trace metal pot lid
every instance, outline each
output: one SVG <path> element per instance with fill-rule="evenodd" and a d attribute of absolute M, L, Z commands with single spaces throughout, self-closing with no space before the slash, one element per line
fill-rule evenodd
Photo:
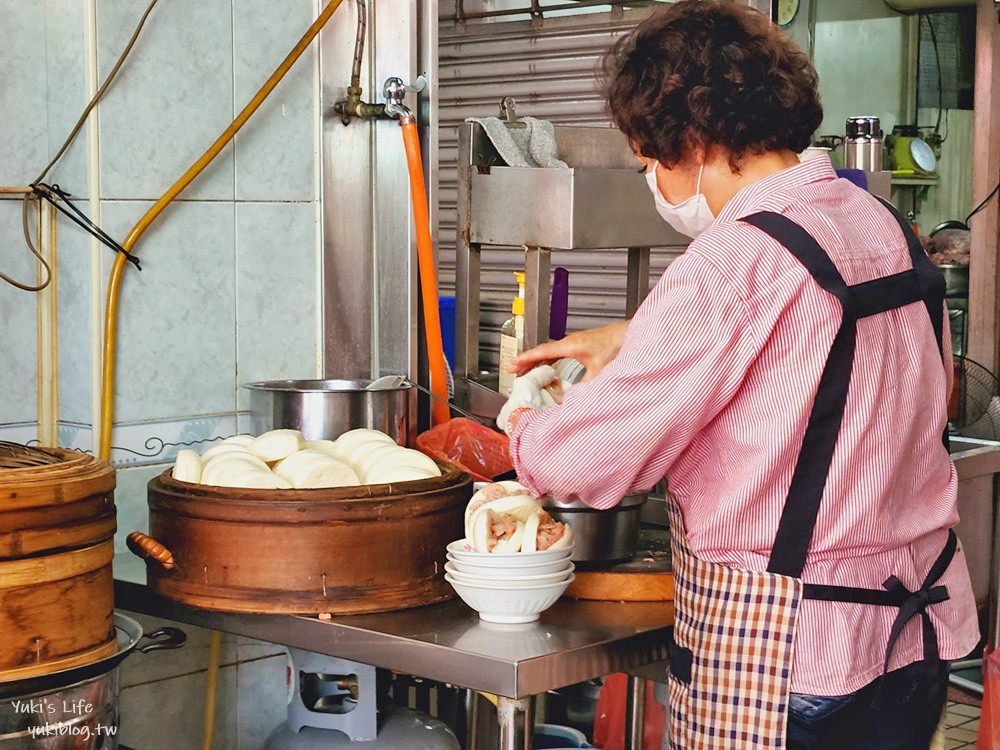
<path fill-rule="evenodd" d="M 352 393 L 369 391 L 368 387 L 376 381 L 359 379 L 311 379 L 309 380 L 278 380 L 255 382 L 242 384 L 243 388 L 250 390 L 269 392 L 313 393 Z M 414 386 L 408 382 L 404 382 L 392 388 L 380 386 L 372 392 L 408 390 Z"/>
<path fill-rule="evenodd" d="M 22 679 L 0 682 L 0 700 L 42 694 L 69 687 L 92 679 L 108 672 L 116 667 L 135 650 L 144 653 L 157 650 L 181 648 L 186 641 L 186 634 L 178 628 L 164 627 L 144 636 L 142 626 L 135 620 L 116 611 L 113 616 L 118 648 L 116 653 L 89 664 Z M 150 642 L 139 645 L 143 637 Z"/>
<path fill-rule="evenodd" d="M 564 502 L 559 502 L 547 496 L 539 500 L 546 510 L 571 511 L 614 512 L 620 510 L 630 509 L 640 506 L 646 502 L 648 496 L 644 493 L 626 495 L 619 503 L 605 510 L 597 510 L 580 501 Z"/>

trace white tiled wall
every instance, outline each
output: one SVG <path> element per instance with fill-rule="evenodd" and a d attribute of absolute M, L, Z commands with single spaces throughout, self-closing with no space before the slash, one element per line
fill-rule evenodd
<path fill-rule="evenodd" d="M 281 377 L 315 378 L 318 358 L 318 335 L 316 322 L 319 314 L 316 292 L 317 260 L 314 245 L 316 214 L 311 203 L 250 203 L 237 203 L 236 216 L 237 368 L 237 384 Z M 238 387 L 237 404 L 240 409 L 249 409 L 249 391 Z"/>
<path fill-rule="evenodd" d="M 146 482 L 166 467 L 179 443 L 216 439 L 236 431 L 236 411 L 248 405 L 238 385 L 249 380 L 315 376 L 318 371 L 319 314 L 317 194 L 318 81 L 316 52 L 309 49 L 231 145 L 148 230 L 135 248 L 144 270 L 127 267 L 120 302 L 114 439 L 118 466 L 118 551 L 129 531 L 147 529 Z M 131 55 L 100 106 L 99 153 L 89 154 L 87 127 L 48 179 L 74 194 L 87 211 L 91 176 L 99 179 L 100 223 L 119 242 L 152 203 L 206 150 L 276 67 L 316 16 L 316 0 L 171 0 L 154 8 Z M 33 180 L 69 132 L 88 100 L 87 4 L 78 0 L 0 1 L 0 186 L 23 186 Z M 90 450 L 97 374 L 94 354 L 113 251 L 92 249 L 89 237 L 62 218 L 58 227 L 59 438 L 66 444 Z M 136 748 L 200 748 L 208 632 L 186 627 L 192 641 L 181 651 L 132 656 L 124 665 L 122 742 Z M 285 713 L 285 659 L 282 647 L 226 637 L 223 652 L 214 747 L 255 750 Z M 32 439 L 37 412 L 36 296 L 0 283 L 0 438 Z M 101 81 L 113 65 L 146 5 L 132 0 L 97 0 L 97 60 Z M 21 241 L 20 204 L 2 199 L 0 203 L 0 271 L 32 281 L 36 270 Z"/>
<path fill-rule="evenodd" d="M 234 411 L 235 380 L 235 297 L 234 204 L 230 202 L 194 202 L 173 203 L 145 234 L 136 249 L 144 270 L 129 268 L 121 290 L 121 310 L 118 320 L 118 372 L 115 410 L 117 421 L 141 421 L 179 416 Z M 150 204 L 133 201 L 103 201 L 102 208 L 103 225 L 115 236 L 123 236 Z M 102 279 L 106 280 L 114 259 L 109 252 L 101 255 Z"/>
<path fill-rule="evenodd" d="M 156 199 L 198 158 L 233 119 L 233 2 L 216 0 L 175 0 L 157 6 L 101 111 L 101 194 L 104 199 Z M 123 49 L 144 6 L 131 0 L 98 0 L 99 68 L 103 79 Z M 187 199 L 233 200 L 233 153 L 230 145 L 183 195 Z M 284 18 L 272 9 L 271 22 L 280 25 Z"/>
<path fill-rule="evenodd" d="M 261 201 L 313 201 L 316 197 L 314 166 L 318 161 L 314 133 L 316 100 L 314 96 L 316 54 L 314 46 L 304 54 L 261 107 L 258 113 L 236 137 L 236 196 L 238 200 Z M 314 18 L 316 2 L 280 3 L 283 13 L 280 24 L 274 22 L 275 13 L 273 0 L 239 0 L 234 4 L 233 25 L 234 58 L 233 83 L 237 112 L 247 103 L 298 40 Z"/>
<path fill-rule="evenodd" d="M 0 281 L 0 391 L 0 423 L 35 422 L 37 411 L 37 391 L 36 380 L 37 358 L 36 317 L 36 296 Z M 0 244 L 0 269 L 7 275 L 20 281 L 32 284 L 36 282 L 35 267 L 22 243 L 8 241 Z M 0 237 L 20 238 L 21 234 L 21 205 L 19 201 L 0 200 Z"/>

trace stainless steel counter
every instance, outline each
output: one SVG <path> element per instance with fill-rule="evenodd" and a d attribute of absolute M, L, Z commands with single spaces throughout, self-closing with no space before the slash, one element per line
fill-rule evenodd
<path fill-rule="evenodd" d="M 672 603 L 637 603 L 561 601 L 541 615 L 541 621 L 525 625 L 495 625 L 479 621 L 478 615 L 457 598 L 447 603 L 389 613 L 336 617 L 325 622 L 314 617 L 234 614 L 195 609 L 158 596 L 145 586 L 145 564 L 130 554 L 117 555 L 114 562 L 116 607 L 122 609 L 326 654 L 515 699 L 523 698 L 614 672 L 624 672 L 665 661 L 673 611 Z"/>

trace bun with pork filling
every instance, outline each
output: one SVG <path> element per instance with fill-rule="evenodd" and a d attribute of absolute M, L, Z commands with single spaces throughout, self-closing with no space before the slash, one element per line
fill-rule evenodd
<path fill-rule="evenodd" d="M 474 495 L 467 507 L 465 517 L 465 528 L 467 541 L 477 552 L 502 554 L 521 551 L 530 552 L 567 548 L 572 542 L 572 530 L 565 524 L 553 520 L 530 494 L 529 490 L 518 482 L 506 481 L 488 485 Z"/>

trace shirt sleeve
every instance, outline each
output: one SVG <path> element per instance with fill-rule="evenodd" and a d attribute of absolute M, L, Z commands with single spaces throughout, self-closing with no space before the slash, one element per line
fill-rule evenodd
<path fill-rule="evenodd" d="M 548 494 L 560 501 L 578 500 L 599 510 L 613 506 L 630 492 L 646 491 L 661 480 L 695 435 L 717 415 L 733 397 L 763 343 L 755 340 L 746 302 L 712 263 L 689 250 L 671 264 L 630 324 L 618 356 L 595 379 L 570 387 L 562 404 L 543 411 L 529 411 L 518 421 L 511 436 L 511 454 L 520 480 L 536 495 Z"/>

